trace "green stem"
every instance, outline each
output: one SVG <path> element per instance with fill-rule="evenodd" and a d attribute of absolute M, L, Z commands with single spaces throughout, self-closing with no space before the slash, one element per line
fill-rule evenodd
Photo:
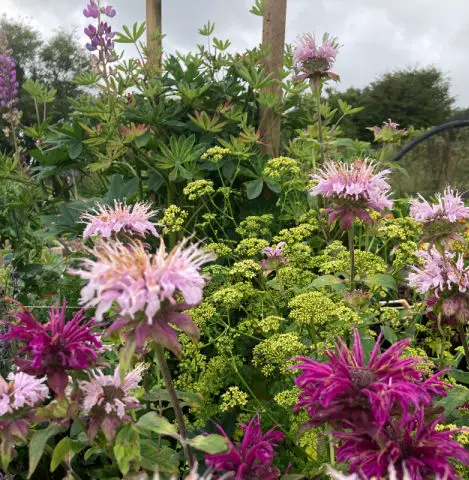
<path fill-rule="evenodd" d="M 458 330 L 462 346 L 463 346 L 467 367 L 465 368 L 469 369 L 469 347 L 464 326 L 461 322 L 458 322 Z"/>
<path fill-rule="evenodd" d="M 320 86 L 316 88 L 315 87 L 316 103 L 317 114 L 318 130 L 318 135 L 320 150 L 320 155 L 321 165 L 325 164 L 324 163 L 324 150 L 323 131 L 322 127 L 321 104 L 321 88 Z"/>
<path fill-rule="evenodd" d="M 155 349 L 161 373 L 169 395 L 178 426 L 185 457 L 188 462 L 190 470 L 192 470 L 195 464 L 194 458 L 190 448 L 187 442 L 187 431 L 183 415 L 172 380 L 168 364 L 165 357 L 163 348 L 158 345 Z"/>
<path fill-rule="evenodd" d="M 348 231 L 348 232 L 349 254 L 350 252 L 350 288 L 351 292 L 354 288 L 355 270 L 355 259 L 354 236 L 354 229 L 353 224 Z"/>

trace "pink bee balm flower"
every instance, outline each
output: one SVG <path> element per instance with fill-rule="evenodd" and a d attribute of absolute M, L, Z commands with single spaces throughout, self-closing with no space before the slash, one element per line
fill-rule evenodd
<path fill-rule="evenodd" d="M 149 233 L 157 235 L 154 223 L 148 220 L 157 213 L 151 210 L 151 205 L 143 203 L 137 203 L 130 206 L 114 200 L 114 207 L 98 204 L 96 209 L 81 215 L 82 222 L 87 224 L 82 237 L 90 237 L 96 235 L 100 235 L 105 238 L 109 238 L 114 234 L 123 234 L 144 236 Z"/>
<path fill-rule="evenodd" d="M 390 168 L 377 172 L 375 164 L 366 160 L 358 159 L 351 164 L 329 161 L 321 168 L 317 174 L 312 175 L 312 180 L 317 184 L 309 191 L 313 196 L 320 195 L 331 200 L 334 205 L 323 212 L 329 214 L 329 222 L 331 223 L 339 218 L 341 227 L 345 229 L 349 229 L 356 217 L 366 222 L 372 221 L 366 209 L 381 211 L 392 207 L 392 201 L 387 197 L 391 188 L 387 181 L 387 177 L 391 172 Z"/>
<path fill-rule="evenodd" d="M 444 321 L 450 324 L 457 320 L 463 323 L 469 320 L 469 300 L 467 291 L 469 287 L 469 267 L 465 267 L 463 255 L 446 252 L 444 256 L 433 246 L 431 249 L 418 251 L 415 255 L 422 259 L 423 265 L 413 267 L 408 276 L 408 282 L 410 286 L 415 288 L 421 294 L 429 294 L 427 306 L 432 307 L 433 315 L 441 311 Z"/>
<path fill-rule="evenodd" d="M 322 45 L 317 45 L 314 35 L 307 33 L 298 38 L 298 42 L 293 53 L 293 58 L 294 64 L 303 72 L 296 78 L 309 78 L 313 79 L 328 78 L 335 80 L 339 80 L 339 76 L 331 71 L 337 55 L 339 47 L 337 38 L 331 36 L 327 33 L 323 34 Z"/>
<path fill-rule="evenodd" d="M 307 425 L 312 426 L 320 425 L 326 422 L 339 427 L 363 424 L 376 424 L 381 427 L 387 422 L 394 408 L 399 405 L 404 413 L 411 407 L 417 408 L 423 405 L 430 405 L 433 396 L 446 395 L 445 384 L 437 379 L 439 374 L 422 381 L 422 372 L 418 368 L 422 360 L 417 358 L 399 359 L 409 343 L 407 339 L 396 343 L 380 355 L 380 342 L 383 335 L 379 336 L 371 354 L 368 364 L 365 364 L 363 351 L 358 331 L 354 329 L 354 345 L 350 351 L 342 340 L 338 338 L 337 353 L 330 351 L 326 353 L 330 363 L 323 363 L 308 358 L 298 357 L 301 363 L 293 367 L 303 371 L 294 383 L 302 390 L 295 411 L 305 407 L 311 418 Z"/>
<path fill-rule="evenodd" d="M 45 324 L 40 323 L 31 313 L 23 307 L 14 316 L 20 323 L 3 322 L 9 326 L 8 332 L 0 336 L 1 341 L 16 341 L 23 345 L 18 353 L 28 355 L 29 359 L 19 358 L 14 360 L 22 372 L 32 375 L 46 375 L 49 385 L 58 396 L 63 396 L 68 382 L 68 376 L 67 371 L 85 369 L 95 362 L 98 354 L 102 347 L 94 331 L 96 327 L 93 320 L 84 323 L 85 318 L 81 309 L 68 323 L 65 319 L 66 306 L 64 301 L 62 308 L 50 308 L 49 313 L 49 322 Z"/>
<path fill-rule="evenodd" d="M 163 240 L 156 254 L 149 254 L 140 242 L 124 245 L 120 243 L 102 245 L 92 251 L 97 260 L 83 259 L 81 270 L 73 270 L 69 273 L 78 275 L 89 283 L 81 290 L 81 300 L 84 305 L 97 306 L 96 317 L 101 320 L 104 313 L 110 310 L 114 302 L 118 305 L 121 318 L 114 322 L 110 329 L 112 331 L 125 327 L 131 330 L 140 347 L 147 339 L 151 339 L 180 355 L 180 345 L 177 339 L 177 332 L 169 325 L 172 324 L 197 339 L 199 335 L 198 327 L 182 311 L 200 303 L 206 278 L 200 272 L 202 265 L 214 259 L 213 254 L 202 250 L 198 244 L 189 245 L 186 238 L 167 254 Z"/>
<path fill-rule="evenodd" d="M 418 266 L 413 266 L 411 272 L 408 276 L 409 285 L 413 287 L 422 294 L 429 292 L 437 298 L 441 296 L 450 295 L 460 293 L 466 293 L 469 286 L 469 267 L 464 267 L 464 259 L 462 254 L 456 255 L 447 251 L 444 256 L 434 246 L 429 250 L 421 250 L 415 253 L 422 261 L 424 265 Z"/>
<path fill-rule="evenodd" d="M 430 222 L 445 222 L 454 223 L 463 220 L 469 219 L 469 207 L 465 207 L 464 202 L 459 192 L 447 186 L 444 191 L 443 195 L 436 194 L 437 203 L 431 204 L 419 194 L 420 200 L 416 199 L 411 200 L 410 205 L 410 215 L 416 221 L 425 223 Z"/>
<path fill-rule="evenodd" d="M 469 454 L 463 446 L 450 437 L 461 430 L 440 431 L 436 428 L 442 417 L 426 423 L 424 409 L 420 408 L 413 414 L 406 414 L 402 419 L 394 421 L 382 428 L 371 433 L 358 430 L 346 432 L 334 432 L 335 436 L 341 440 L 337 453 L 337 461 L 342 462 L 349 462 L 351 473 L 358 472 L 365 478 L 382 478 L 392 467 L 396 470 L 397 478 L 402 479 L 406 471 L 411 480 L 425 480 L 431 478 L 438 478 L 450 480 L 455 480 L 459 477 L 456 473 L 451 461 L 453 459 L 464 464 L 469 464 Z"/>
<path fill-rule="evenodd" d="M 262 252 L 268 257 L 260 262 L 263 269 L 267 271 L 271 271 L 286 263 L 286 257 L 285 259 L 284 249 L 286 245 L 286 242 L 280 242 L 274 247 L 267 247 L 263 248 Z"/>
<path fill-rule="evenodd" d="M 144 369 L 143 364 L 127 374 L 123 380 L 121 380 L 119 367 L 116 368 L 113 375 L 105 375 L 98 369 L 93 372 L 89 381 L 79 381 L 79 386 L 83 395 L 82 402 L 83 413 L 90 418 L 88 434 L 90 438 L 95 438 L 100 426 L 110 442 L 114 437 L 117 429 L 122 421 L 131 420 L 125 411 L 137 408 L 140 404 L 133 394 L 141 381 Z"/>
<path fill-rule="evenodd" d="M 22 372 L 10 373 L 8 376 L 9 384 L 0 376 L 0 416 L 13 413 L 14 411 L 24 407 L 34 407 L 42 403 L 49 395 L 49 389 L 44 383 L 46 379 L 34 377 Z"/>
<path fill-rule="evenodd" d="M 214 455 L 206 454 L 205 459 L 206 465 L 213 468 L 214 471 L 220 473 L 231 473 L 234 480 L 276 480 L 280 477 L 280 472 L 278 468 L 272 465 L 272 463 L 276 455 L 275 449 L 284 437 L 283 433 L 276 431 L 277 426 L 263 434 L 261 428 L 259 414 L 252 419 L 248 425 L 240 425 L 244 432 L 243 440 L 239 443 L 233 444 L 222 428 L 217 426 L 223 436 L 227 439 L 229 446 L 229 452 Z"/>

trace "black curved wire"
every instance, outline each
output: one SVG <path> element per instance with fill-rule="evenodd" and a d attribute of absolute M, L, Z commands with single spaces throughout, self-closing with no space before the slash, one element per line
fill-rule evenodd
<path fill-rule="evenodd" d="M 469 120 L 454 120 L 437 126 L 432 128 L 419 137 L 412 141 L 408 144 L 401 150 L 397 154 L 392 157 L 391 161 L 398 161 L 407 153 L 411 150 L 417 145 L 424 141 L 428 138 L 436 134 L 446 130 L 458 128 L 469 127 Z"/>

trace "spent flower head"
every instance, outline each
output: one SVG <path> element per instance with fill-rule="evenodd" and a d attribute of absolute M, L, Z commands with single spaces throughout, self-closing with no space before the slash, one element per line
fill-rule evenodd
<path fill-rule="evenodd" d="M 97 204 L 96 208 L 81 215 L 80 220 L 86 224 L 83 237 L 89 237 L 99 235 L 105 238 L 109 238 L 113 235 L 123 234 L 128 235 L 138 235 L 143 237 L 148 234 L 157 235 L 155 227 L 155 223 L 149 220 L 157 213 L 151 209 L 151 204 L 138 202 L 134 205 L 130 205 L 114 200 L 114 205 L 112 206 Z"/>
<path fill-rule="evenodd" d="M 240 425 L 244 431 L 244 435 L 242 441 L 234 444 L 220 426 L 217 427 L 228 442 L 229 448 L 228 452 L 214 455 L 210 454 L 206 454 L 205 461 L 207 466 L 212 467 L 215 472 L 220 473 L 231 473 L 234 480 L 275 480 L 279 478 L 280 474 L 279 469 L 272 464 L 277 454 L 275 449 L 283 439 L 284 434 L 276 430 L 277 426 L 273 428 L 264 434 L 261 429 L 259 414 L 250 421 L 248 425 Z"/>
<path fill-rule="evenodd" d="M 102 347 L 98 336 L 94 331 L 97 327 L 94 320 L 86 321 L 81 309 L 70 321 L 66 321 L 66 304 L 64 300 L 63 306 L 49 308 L 49 322 L 42 324 L 34 317 L 32 313 L 23 307 L 13 316 L 19 323 L 5 322 L 9 327 L 8 331 L 0 336 L 1 341 L 16 341 L 22 346 L 18 352 L 19 357 L 14 360 L 22 372 L 32 375 L 46 375 L 49 385 L 57 395 L 62 396 L 68 383 L 68 370 L 82 370 L 88 368 L 95 362 Z"/>
<path fill-rule="evenodd" d="M 366 222 L 371 222 L 371 218 L 367 210 L 381 211 L 392 207 L 392 202 L 388 197 L 391 187 L 387 181 L 387 177 L 391 173 L 390 169 L 378 171 L 375 164 L 365 159 L 356 159 L 352 164 L 329 161 L 311 177 L 315 184 L 309 193 L 313 195 L 320 195 L 331 200 L 333 205 L 322 212 L 329 215 L 329 222 L 339 219 L 342 228 L 349 229 L 355 219 L 360 219 Z"/>

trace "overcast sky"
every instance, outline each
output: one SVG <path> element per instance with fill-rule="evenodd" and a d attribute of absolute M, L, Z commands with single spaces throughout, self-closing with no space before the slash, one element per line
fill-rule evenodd
<path fill-rule="evenodd" d="M 434 65 L 440 68 L 451 78 L 453 92 L 458 106 L 469 106 L 469 0 L 287 0 L 287 42 L 294 41 L 299 34 L 311 31 L 320 36 L 326 31 L 338 36 L 343 45 L 334 70 L 342 76 L 341 89 L 351 86 L 363 87 L 382 73 L 410 66 L 421 66 Z M 248 12 L 255 0 L 163 0 L 163 29 L 166 36 L 164 47 L 167 51 L 187 51 L 205 40 L 198 33 L 198 29 L 209 20 L 216 22 L 215 37 L 232 40 L 232 49 L 242 49 L 258 44 L 261 39 L 262 20 Z M 26 19 L 46 37 L 61 25 L 75 26 L 81 31 L 86 22 L 81 13 L 86 1 L 76 0 L 0 0 L 0 13 L 6 13 L 9 17 Z M 145 0 L 113 0 L 113 4 L 119 13 L 112 21 L 115 29 L 122 25 L 145 20 Z"/>

